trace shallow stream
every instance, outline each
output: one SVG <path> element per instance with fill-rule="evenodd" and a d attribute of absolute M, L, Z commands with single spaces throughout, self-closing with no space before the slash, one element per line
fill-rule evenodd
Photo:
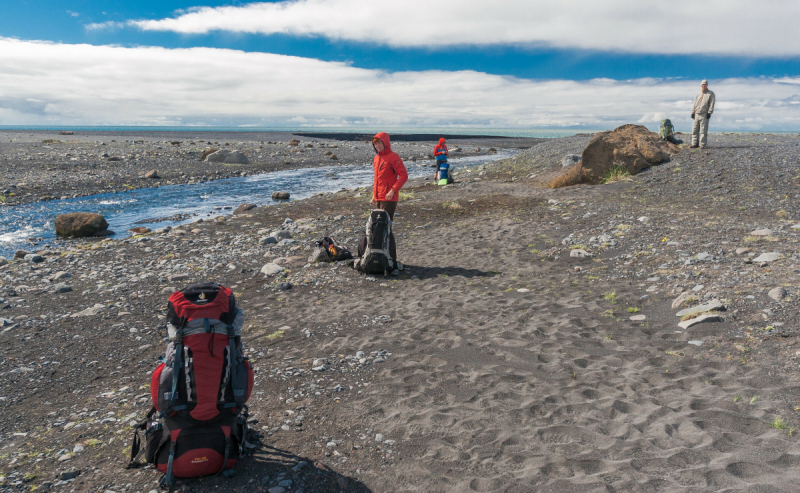
<path fill-rule="evenodd" d="M 0 207 L 0 256 L 11 259 L 17 249 L 34 250 L 48 245 L 55 246 L 65 241 L 55 237 L 54 222 L 57 215 L 74 212 L 89 212 L 101 214 L 106 218 L 117 239 L 129 236 L 129 229 L 139 224 L 153 229 L 195 221 L 199 218 L 233 213 L 232 209 L 243 203 L 266 205 L 277 203 L 270 198 L 274 191 L 288 191 L 292 201 L 307 198 L 317 194 L 372 185 L 372 165 L 351 165 L 298 169 L 199 183 L 138 189 L 123 193 L 113 193 L 33 203 L 10 207 Z M 451 159 L 451 169 L 458 173 L 459 168 L 489 163 L 512 156 L 517 150 L 502 150 L 494 155 L 464 157 Z M 406 163 L 410 178 L 432 176 L 431 161 Z"/>

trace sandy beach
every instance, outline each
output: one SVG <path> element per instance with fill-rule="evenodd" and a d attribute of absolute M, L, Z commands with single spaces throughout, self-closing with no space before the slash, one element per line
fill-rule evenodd
<path fill-rule="evenodd" d="M 711 134 L 708 150 L 681 149 L 671 160 L 621 182 L 546 189 L 566 154 L 580 154 L 592 135 L 518 143 L 527 149 L 510 160 L 457 172 L 455 184 L 440 188 L 420 178 L 404 187 L 394 229 L 405 270 L 397 277 L 364 276 L 343 263 L 309 264 L 313 242 L 328 234 L 355 251 L 369 210 L 370 189 L 348 190 L 123 239 L 83 240 L 57 250 L 35 251 L 45 260 L 34 265 L 17 258 L 0 269 L 0 491 L 151 492 L 162 475 L 151 469 L 126 469 L 132 426 L 150 409 L 149 376 L 164 348 L 164 316 L 169 293 L 195 281 L 213 280 L 232 287 L 246 315 L 243 342 L 258 373 L 249 412 L 261 440 L 237 466 L 235 477 L 182 480 L 175 491 L 402 492 L 796 491 L 800 458 L 800 394 L 797 302 L 800 278 L 797 135 Z M 36 158 L 30 171 L 5 179 L 2 187 L 42 185 L 29 199 L 92 192 L 93 186 L 66 188 L 52 165 Z M 191 180 L 188 165 L 155 155 L 146 163 L 100 165 L 112 185 L 164 162 L 166 180 Z M 152 136 L 171 152 L 186 152 L 186 164 L 214 140 L 203 136 L 190 152 L 163 142 L 173 137 Z M 46 135 L 0 146 L 33 155 Z M 433 145 L 402 143 L 400 156 L 427 155 Z M 370 159 L 366 143 L 341 155 L 344 163 Z M 250 169 L 231 168 L 230 173 L 270 171 L 283 157 L 275 156 Z M 294 241 L 268 244 L 265 237 L 286 230 Z M 285 269 L 267 277 L 260 270 L 269 262 Z M 456 141 L 465 149 L 499 144 Z M 325 141 L 339 154 L 349 141 Z M 24 163 L 5 152 L 6 169 Z M 127 137 L 108 135 L 93 140 L 124 141 Z"/>

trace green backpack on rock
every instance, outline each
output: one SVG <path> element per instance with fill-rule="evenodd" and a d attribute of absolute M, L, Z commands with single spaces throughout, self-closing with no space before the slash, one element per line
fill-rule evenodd
<path fill-rule="evenodd" d="M 662 140 L 666 140 L 674 134 L 674 128 L 670 120 L 671 119 L 663 119 L 661 122 L 659 134 Z"/>

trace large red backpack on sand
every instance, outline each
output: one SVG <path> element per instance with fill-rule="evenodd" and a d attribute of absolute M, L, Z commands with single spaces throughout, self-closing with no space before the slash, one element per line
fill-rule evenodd
<path fill-rule="evenodd" d="M 146 430 L 145 459 L 165 474 L 161 485 L 171 487 L 177 477 L 194 477 L 220 473 L 232 475 L 231 469 L 244 452 L 247 429 L 246 403 L 252 391 L 254 373 L 249 361 L 243 354 L 240 336 L 244 317 L 230 289 L 215 283 L 204 283 L 190 286 L 170 295 L 166 325 L 170 339 L 163 361 L 153 373 L 151 380 L 151 395 L 154 406 L 146 420 L 137 427 L 131 452 L 131 466 L 136 465 L 142 450 L 138 436 L 139 430 Z"/>

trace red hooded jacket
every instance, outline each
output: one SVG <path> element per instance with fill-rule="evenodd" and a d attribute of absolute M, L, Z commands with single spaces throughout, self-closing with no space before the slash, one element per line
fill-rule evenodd
<path fill-rule="evenodd" d="M 396 153 L 391 150 L 390 139 L 388 134 L 384 132 L 380 132 L 373 137 L 380 139 L 384 145 L 384 150 L 374 157 L 374 172 L 373 199 L 379 201 L 398 201 L 399 192 L 402 187 L 408 180 L 408 173 L 400 157 Z M 394 194 L 391 199 L 387 199 L 386 195 L 390 190 L 394 190 Z"/>
<path fill-rule="evenodd" d="M 448 155 L 448 150 L 446 145 L 445 144 L 445 139 L 440 137 L 438 145 L 435 146 L 434 151 L 434 156 L 438 156 L 442 154 Z"/>

